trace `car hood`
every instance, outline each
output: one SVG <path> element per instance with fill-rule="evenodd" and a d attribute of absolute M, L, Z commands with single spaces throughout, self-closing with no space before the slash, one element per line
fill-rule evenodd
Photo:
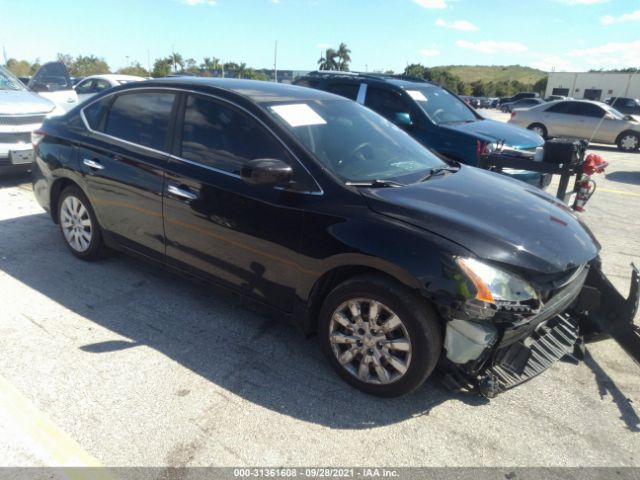
<path fill-rule="evenodd" d="M 38 95 L 26 90 L 19 91 L 7 90 L 0 90 L 0 114 L 6 114 L 10 115 L 17 114 L 42 114 L 51 112 L 54 108 L 54 104 L 48 100 Z"/>
<path fill-rule="evenodd" d="M 464 123 L 458 123 L 441 125 L 441 127 L 459 132 L 464 133 L 490 141 L 505 142 L 505 145 L 520 149 L 529 149 L 543 146 L 544 140 L 536 134 L 520 127 L 516 127 L 505 123 L 486 119 Z"/>
<path fill-rule="evenodd" d="M 437 234 L 465 247 L 481 258 L 547 274 L 561 272 L 573 267 L 584 264 L 597 256 L 600 246 L 586 226 L 561 202 L 539 189 L 495 173 L 464 165 L 455 173 L 434 176 L 424 182 L 397 188 L 365 188 L 361 190 L 370 208 L 378 213 L 395 218 Z"/>

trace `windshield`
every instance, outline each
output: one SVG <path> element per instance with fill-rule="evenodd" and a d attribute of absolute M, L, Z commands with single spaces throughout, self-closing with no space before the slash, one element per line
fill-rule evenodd
<path fill-rule="evenodd" d="M 19 91 L 26 89 L 25 88 L 21 81 L 15 76 L 10 72 L 4 68 L 5 67 L 0 66 L 0 90 L 4 90 Z"/>
<path fill-rule="evenodd" d="M 283 125 L 296 136 L 307 149 L 326 167 L 346 182 L 363 182 L 375 180 L 398 180 L 408 184 L 417 180 L 431 169 L 446 166 L 445 163 L 399 128 L 379 115 L 355 102 L 339 100 L 309 101 L 292 104 L 276 104 L 268 107 L 268 111 Z"/>
<path fill-rule="evenodd" d="M 422 87 L 414 88 L 406 91 L 416 102 L 425 113 L 430 120 L 436 124 L 446 124 L 464 122 L 473 122 L 479 120 L 473 112 L 460 98 L 439 87 Z"/>

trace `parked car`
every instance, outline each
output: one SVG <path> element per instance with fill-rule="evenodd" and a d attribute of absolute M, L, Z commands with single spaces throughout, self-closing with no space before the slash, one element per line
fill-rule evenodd
<path fill-rule="evenodd" d="M 545 103 L 546 102 L 549 102 L 557 100 L 565 100 L 570 98 L 565 96 L 559 95 L 551 95 L 549 96 L 544 98 Z"/>
<path fill-rule="evenodd" d="M 605 102 L 620 112 L 624 114 L 631 115 L 640 115 L 640 99 L 622 97 L 606 98 Z"/>
<path fill-rule="evenodd" d="M 47 120 L 35 136 L 34 194 L 60 227 L 61 235 L 71 254 L 83 260 L 96 259 L 105 246 L 123 249 L 233 289 L 299 325 L 306 333 L 317 332 L 322 349 L 336 372 L 350 384 L 373 395 L 391 396 L 404 394 L 420 386 L 439 362 L 451 381 L 456 379 L 491 396 L 535 376 L 574 348 L 595 327 L 584 321 L 576 302 L 584 286 L 599 278 L 598 243 L 572 212 L 555 198 L 535 188 L 494 173 L 440 159 L 382 116 L 350 100 L 315 90 L 252 80 L 176 78 L 129 84 L 107 90 L 58 119 Z M 598 300 L 590 289 L 589 312 L 597 312 Z"/>
<path fill-rule="evenodd" d="M 493 99 L 488 97 L 478 97 L 479 105 L 478 109 L 479 108 L 491 108 L 493 101 Z"/>
<path fill-rule="evenodd" d="M 313 72 L 296 80 L 294 84 L 323 90 L 349 98 L 370 108 L 405 130 L 422 144 L 451 159 L 472 165 L 477 165 L 479 148 L 490 150 L 496 153 L 500 147 L 511 154 L 529 158 L 542 158 L 544 140 L 520 128 L 513 128 L 503 122 L 486 119 L 469 106 L 456 95 L 434 83 L 417 79 L 386 75 L 333 72 Z M 505 173 L 539 187 L 547 186 L 552 176 L 528 171 L 505 169 Z"/>
<path fill-rule="evenodd" d="M 544 101 L 538 98 L 527 98 L 521 99 L 516 101 L 503 104 L 499 109 L 503 112 L 508 113 L 512 112 L 515 108 L 528 108 L 545 103 Z"/>
<path fill-rule="evenodd" d="M 49 100 L 61 108 L 66 111 L 74 107 L 78 102 L 78 97 L 73 87 L 71 79 L 65 65 L 61 62 L 50 62 L 41 66 L 40 68 L 31 78 L 28 84 L 28 89 Z"/>
<path fill-rule="evenodd" d="M 565 137 L 583 138 L 597 143 L 616 144 L 621 151 L 637 151 L 640 146 L 640 122 L 630 116 L 626 116 L 604 103 L 586 100 L 566 100 L 547 103 L 524 110 L 517 110 L 512 113 L 509 123 L 530 129 L 544 138 Z"/>
<path fill-rule="evenodd" d="M 31 132 L 39 128 L 46 115 L 63 113 L 51 102 L 29 91 L 20 80 L 5 68 L 0 65 L 0 173 L 26 171 L 31 167 L 32 157 Z"/>
<path fill-rule="evenodd" d="M 534 92 L 520 92 L 513 96 L 509 97 L 501 97 L 498 105 L 502 105 L 508 103 L 514 102 L 522 99 L 529 98 L 539 98 L 539 94 Z"/>
<path fill-rule="evenodd" d="M 78 83 L 74 88 L 78 96 L 79 101 L 82 102 L 106 89 L 134 81 L 143 81 L 147 79 L 137 76 L 114 74 L 105 74 L 103 75 L 96 75 L 87 77 Z"/>

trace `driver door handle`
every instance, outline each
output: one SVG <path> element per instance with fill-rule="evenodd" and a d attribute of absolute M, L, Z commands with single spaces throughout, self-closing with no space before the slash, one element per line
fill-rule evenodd
<path fill-rule="evenodd" d="M 88 167 L 95 170 L 102 170 L 105 168 L 102 164 L 97 161 L 85 158 L 83 161 L 83 164 Z"/>
<path fill-rule="evenodd" d="M 167 189 L 168 193 L 180 198 L 190 201 L 198 199 L 198 195 L 185 188 L 180 187 L 175 185 L 169 185 Z"/>

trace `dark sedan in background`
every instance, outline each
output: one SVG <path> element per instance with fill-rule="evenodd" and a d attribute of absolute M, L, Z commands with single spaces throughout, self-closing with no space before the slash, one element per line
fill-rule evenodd
<path fill-rule="evenodd" d="M 527 98 L 521 99 L 516 101 L 503 104 L 500 107 L 500 111 L 509 113 L 516 109 L 530 108 L 534 106 L 540 105 L 546 102 L 538 98 Z"/>
<path fill-rule="evenodd" d="M 404 394 L 420 386 L 439 363 L 450 387 L 476 389 L 489 397 L 529 379 L 566 354 L 572 353 L 585 335 L 597 333 L 614 320 L 594 324 L 594 315 L 611 310 L 611 287 L 601 275 L 598 260 L 599 244 L 565 205 L 536 188 L 491 172 L 442 160 L 397 127 L 369 109 L 341 97 L 311 89 L 245 80 L 174 79 L 130 84 L 107 91 L 58 119 L 47 120 L 35 136 L 34 192 L 41 205 L 51 213 L 71 254 L 84 260 L 97 258 L 105 246 L 121 249 L 227 287 L 300 326 L 306 332 L 318 332 L 323 351 L 338 374 L 354 386 L 374 395 L 389 396 Z M 602 291 L 602 306 L 593 295 L 593 289 Z"/>

